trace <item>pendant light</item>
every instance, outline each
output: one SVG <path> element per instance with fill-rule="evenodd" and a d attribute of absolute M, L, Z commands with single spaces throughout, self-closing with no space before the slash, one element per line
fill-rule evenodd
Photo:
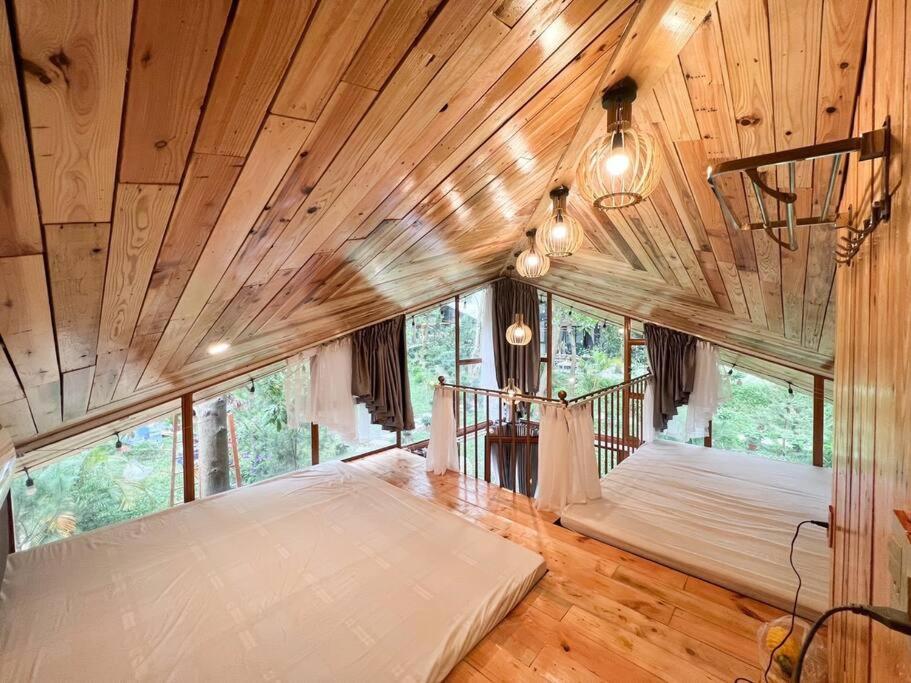
<path fill-rule="evenodd" d="M 506 339 L 509 344 L 516 346 L 524 346 L 529 344 L 532 339 L 532 329 L 524 322 L 524 315 L 516 312 L 513 324 L 508 327 L 506 331 Z"/>
<path fill-rule="evenodd" d="M 517 255 L 516 266 L 516 270 L 521 277 L 532 279 L 542 277 L 549 271 L 550 265 L 550 260 L 548 256 L 541 251 L 536 242 L 535 238 L 536 230 L 532 229 L 525 233 L 529 238 L 527 248 Z"/>
<path fill-rule="evenodd" d="M 507 395 L 510 402 L 514 401 L 517 396 L 521 396 L 522 393 L 520 388 L 516 385 L 513 377 L 508 378 L 507 386 L 503 390 Z"/>
<path fill-rule="evenodd" d="M 581 247 L 584 235 L 581 225 L 576 219 L 567 212 L 566 205 L 569 189 L 563 185 L 549 192 L 553 203 L 552 213 L 537 232 L 536 239 L 539 248 L 547 257 L 563 257 L 570 256 Z"/>
<path fill-rule="evenodd" d="M 584 152 L 577 170 L 580 192 L 597 208 L 604 211 L 635 205 L 650 195 L 660 180 L 662 157 L 655 139 L 650 133 L 639 130 L 631 125 L 631 108 L 637 92 L 636 84 L 632 79 L 626 78 L 613 87 L 606 90 L 602 97 L 602 105 L 607 113 L 608 133 L 590 144 Z"/>

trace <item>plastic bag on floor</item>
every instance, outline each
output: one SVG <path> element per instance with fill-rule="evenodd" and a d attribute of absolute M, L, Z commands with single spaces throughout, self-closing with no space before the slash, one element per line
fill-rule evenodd
<path fill-rule="evenodd" d="M 768 677 L 770 683 L 790 683 L 803 641 L 809 630 L 811 624 L 796 618 L 792 634 L 785 640 L 789 630 L 791 617 L 785 616 L 766 623 L 758 631 L 759 667 L 763 672 L 768 664 L 770 655 L 775 651 Z M 827 679 L 826 637 L 821 633 L 817 633 L 804 661 L 801 679 L 802 683 L 821 683 Z"/>

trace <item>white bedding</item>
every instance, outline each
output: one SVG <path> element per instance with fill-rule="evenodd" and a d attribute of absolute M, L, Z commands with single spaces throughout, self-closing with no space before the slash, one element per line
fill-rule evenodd
<path fill-rule="evenodd" d="M 251 680 L 413 681 L 440 680 L 527 592 L 546 570 L 541 557 L 348 465 L 327 462 L 312 469 L 175 508 L 144 518 L 10 556 L 0 595 L 0 681 Z"/>
<path fill-rule="evenodd" d="M 787 558 L 796 523 L 806 519 L 827 521 L 832 482 L 830 469 L 769 460 L 726 451 L 662 441 L 646 444 L 601 480 L 602 499 L 569 507 L 560 522 L 570 529 L 789 611 L 792 606 L 797 582 Z M 825 529 L 804 524 L 796 545 L 795 562 L 803 580 L 798 610 L 803 616 L 816 617 L 829 605 L 830 558 Z"/>

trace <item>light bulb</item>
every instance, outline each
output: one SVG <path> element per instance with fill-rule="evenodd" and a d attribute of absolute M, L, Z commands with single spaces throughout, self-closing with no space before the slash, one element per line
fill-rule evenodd
<path fill-rule="evenodd" d="M 537 266 L 539 263 L 539 259 L 536 254 L 532 253 L 527 258 L 527 266 Z"/>
<path fill-rule="evenodd" d="M 225 352 L 230 348 L 230 343 L 222 341 L 209 345 L 208 350 L 209 355 L 216 355 L 221 354 Z"/>
<path fill-rule="evenodd" d="M 561 221 L 556 223 L 555 222 L 552 232 L 553 237 L 559 240 L 565 238 L 567 234 L 567 229 L 564 223 Z"/>
<path fill-rule="evenodd" d="M 620 176 L 627 172 L 630 166 L 630 160 L 628 155 L 624 149 L 620 148 L 612 152 L 605 161 L 605 166 L 608 173 L 613 176 Z"/>
<path fill-rule="evenodd" d="M 524 330 L 520 328 L 515 331 L 515 335 L 514 336 L 518 339 L 523 339 L 524 337 Z"/>

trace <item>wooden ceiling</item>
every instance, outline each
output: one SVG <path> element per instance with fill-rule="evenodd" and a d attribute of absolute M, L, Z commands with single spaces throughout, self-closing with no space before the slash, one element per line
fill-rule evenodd
<path fill-rule="evenodd" d="M 800 3 L 777 0 L 720 0 L 655 84 L 641 93 L 633 108 L 633 122 L 657 136 L 666 163 L 661 184 L 651 198 L 638 206 L 605 215 L 591 208 L 578 194 L 570 196 L 570 207 L 586 228 L 589 243 L 581 253 L 555 262 L 550 274 L 541 281 L 544 287 L 617 311 L 635 312 L 638 317 L 704 336 L 731 347 L 830 377 L 833 367 L 835 313 L 834 260 L 835 231 L 804 229 L 798 232 L 799 248 L 795 253 L 780 247 L 763 232 L 743 232 L 728 227 L 706 181 L 706 168 L 721 161 L 850 137 L 865 46 L 868 0 L 810 0 Z M 806 164 L 798 172 L 798 215 L 817 215 L 831 166 Z M 754 217 L 757 212 L 740 187 L 739 203 Z M 571 175 L 559 178 L 571 186 Z"/>
<path fill-rule="evenodd" d="M 149 406 L 164 397 L 497 277 L 517 240 L 541 214 L 549 187 L 571 176 L 579 151 L 599 126 L 598 91 L 627 73 L 648 87 L 636 107 L 637 122 L 656 127 L 670 162 L 661 188 L 648 203 L 609 220 L 572 201 L 591 237 L 588 250 L 556 265 L 546 287 L 785 360 L 796 366 L 828 372 L 831 366 L 832 265 L 825 235 L 804 233 L 811 242 L 793 257 L 752 236 L 727 232 L 703 181 L 709 162 L 844 135 L 849 128 L 864 34 L 865 3 L 814 0 L 805 8 L 774 0 L 644 0 L 14 0 L 0 4 L 0 331 L 0 421 L 21 444 L 97 416 Z M 213 357 L 207 347 L 224 340 L 231 348 Z"/>

